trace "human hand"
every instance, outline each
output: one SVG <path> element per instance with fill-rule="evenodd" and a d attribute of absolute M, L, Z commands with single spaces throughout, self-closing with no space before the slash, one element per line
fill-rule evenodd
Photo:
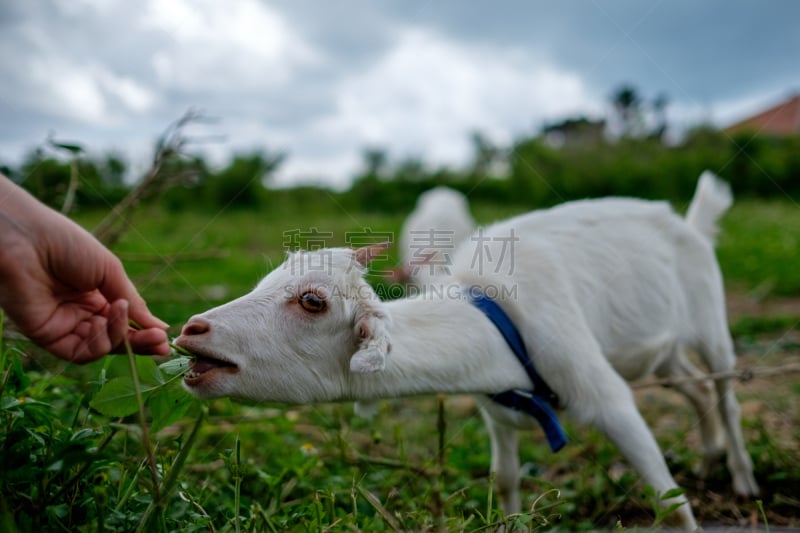
<path fill-rule="evenodd" d="M 98 359 L 107 354 L 124 352 L 126 340 L 135 353 L 169 354 L 166 330 L 167 325 L 152 315 L 125 272 L 119 260 L 92 236 L 72 221 L 41 204 L 4 177 L 0 177 L 0 305 L 25 335 L 34 342 L 60 358 L 77 363 L 86 363 Z M 136 331 L 129 326 L 129 318 L 143 328 Z"/>

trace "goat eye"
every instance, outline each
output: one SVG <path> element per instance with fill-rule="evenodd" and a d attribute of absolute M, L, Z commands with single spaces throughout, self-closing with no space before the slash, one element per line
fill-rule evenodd
<path fill-rule="evenodd" d="M 312 291 L 308 291 L 299 296 L 299 304 L 307 311 L 313 313 L 318 313 L 324 311 L 326 308 L 326 301 L 318 294 Z"/>

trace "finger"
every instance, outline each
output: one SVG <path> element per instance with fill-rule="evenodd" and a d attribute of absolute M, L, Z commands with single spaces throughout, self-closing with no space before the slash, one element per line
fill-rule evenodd
<path fill-rule="evenodd" d="M 143 328 L 158 328 L 166 330 L 168 325 L 151 314 L 144 300 L 126 274 L 120 260 L 109 253 L 106 257 L 103 280 L 99 288 L 102 294 L 110 301 L 115 301 L 119 299 L 126 299 L 129 303 L 128 317 Z"/>
<path fill-rule="evenodd" d="M 129 331 L 128 338 L 134 352 L 138 354 L 144 354 L 165 355 L 169 354 L 170 350 L 168 343 L 167 333 L 163 330 L 159 328 L 150 328 L 137 331 Z"/>
<path fill-rule="evenodd" d="M 85 341 L 86 349 L 86 353 L 81 354 L 82 358 L 93 360 L 101 357 L 109 353 L 113 345 L 109 336 L 109 322 L 107 318 L 100 316 L 94 315 L 87 320 L 91 325 L 91 330 Z"/>
<path fill-rule="evenodd" d="M 128 316 L 143 328 L 157 328 L 165 331 L 169 326 L 167 323 L 156 317 L 150 312 L 144 300 L 140 297 L 136 306 L 132 300 Z"/>
<path fill-rule="evenodd" d="M 108 315 L 107 334 L 109 341 L 109 348 L 122 345 L 129 330 L 128 317 L 129 304 L 127 300 L 120 299 L 111 304 Z"/>

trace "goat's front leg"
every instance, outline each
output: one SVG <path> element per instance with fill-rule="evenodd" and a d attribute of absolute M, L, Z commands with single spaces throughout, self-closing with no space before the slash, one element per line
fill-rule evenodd
<path fill-rule="evenodd" d="M 521 512 L 521 503 L 519 487 L 520 479 L 520 466 L 518 448 L 518 433 L 516 429 L 494 419 L 483 407 L 481 411 L 490 436 L 492 460 L 491 461 L 491 470 L 494 474 L 498 497 L 500 507 L 506 515 Z"/>
<path fill-rule="evenodd" d="M 659 494 L 663 494 L 677 486 L 669 471 L 660 449 L 652 434 L 638 410 L 629 387 L 622 378 L 609 368 L 608 375 L 595 375 L 598 395 L 597 401 L 583 406 L 586 411 L 581 416 L 600 429 L 610 440 L 616 444 L 622 453 L 648 484 Z M 692 531 L 698 528 L 689 503 L 684 495 L 660 502 L 665 507 L 677 502 L 682 505 L 675 512 L 682 528 Z"/>

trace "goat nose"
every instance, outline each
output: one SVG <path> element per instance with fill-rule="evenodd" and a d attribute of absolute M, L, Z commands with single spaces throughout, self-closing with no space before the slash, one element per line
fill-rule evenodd
<path fill-rule="evenodd" d="M 192 317 L 184 326 L 182 329 L 182 335 L 187 336 L 207 334 L 211 329 L 211 323 L 206 319 L 198 317 Z"/>

